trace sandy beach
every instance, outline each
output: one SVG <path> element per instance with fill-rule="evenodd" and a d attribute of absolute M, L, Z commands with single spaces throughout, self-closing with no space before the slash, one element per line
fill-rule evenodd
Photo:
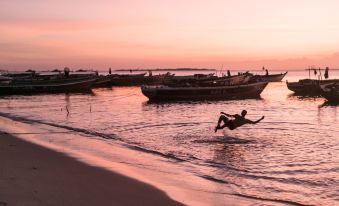
<path fill-rule="evenodd" d="M 100 168 L 89 166 L 76 160 L 62 154 L 22 140 L 8 134 L 0 133 L 0 205 L 7 205 L 11 206 L 20 205 L 49 205 L 53 206 L 68 205 L 151 205 L 182 205 L 171 199 L 163 192 L 152 186 L 124 176 Z"/>

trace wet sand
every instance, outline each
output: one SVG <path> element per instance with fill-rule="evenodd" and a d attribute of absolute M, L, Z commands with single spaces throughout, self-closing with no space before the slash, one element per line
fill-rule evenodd
<path fill-rule="evenodd" d="M 48 205 L 52 206 L 69 205 L 131 205 L 180 205 L 182 204 L 171 199 L 163 192 L 154 187 L 134 179 L 99 168 L 87 165 L 65 155 L 22 140 L 8 134 L 0 133 L 0 205 L 24 205 L 28 206 L 33 205 Z"/>

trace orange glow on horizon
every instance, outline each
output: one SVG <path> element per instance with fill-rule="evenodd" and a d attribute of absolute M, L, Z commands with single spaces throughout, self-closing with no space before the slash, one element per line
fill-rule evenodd
<path fill-rule="evenodd" d="M 29 68 L 50 69 L 67 65 L 71 67 L 105 69 L 109 67 L 116 68 L 156 68 L 179 67 L 197 67 L 218 68 L 222 65 L 232 68 L 260 68 L 265 65 L 274 69 L 304 68 L 310 65 L 328 66 L 339 68 L 339 16 L 336 10 L 339 6 L 339 2 L 330 0 L 324 1 L 311 1 L 301 0 L 297 2 L 291 0 L 279 1 L 259 0 L 252 3 L 244 0 L 236 1 L 223 1 L 217 0 L 208 2 L 202 1 L 162 1 L 144 0 L 136 2 L 132 1 L 113 1 L 103 0 L 96 2 L 87 0 L 83 1 L 69 1 L 34 0 L 29 2 L 21 0 L 0 1 L 0 69 L 24 69 Z"/>

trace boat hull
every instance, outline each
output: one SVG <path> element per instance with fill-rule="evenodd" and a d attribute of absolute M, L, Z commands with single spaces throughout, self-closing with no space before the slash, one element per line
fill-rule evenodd
<path fill-rule="evenodd" d="M 323 84 L 321 87 L 321 96 L 322 96 L 327 99 L 327 100 L 329 103 L 333 103 L 338 104 L 339 102 L 339 83 L 331 83 L 327 84 Z"/>
<path fill-rule="evenodd" d="M 140 74 L 142 75 L 112 75 L 111 78 L 111 85 L 114 86 L 139 86 L 145 84 L 150 84 L 155 78 L 148 76 L 144 76 L 144 74 Z"/>
<path fill-rule="evenodd" d="M 338 104 L 339 102 L 339 93 L 338 93 L 322 92 L 321 96 L 323 96 L 327 101 L 331 103 L 335 103 Z"/>
<path fill-rule="evenodd" d="M 243 85 L 229 86 L 207 87 L 178 87 L 156 86 L 141 86 L 142 93 L 152 101 L 162 101 L 185 100 L 226 100 L 239 99 L 258 98 L 268 83 L 266 82 L 262 82 L 258 83 L 248 84 Z"/>
<path fill-rule="evenodd" d="M 110 87 L 112 86 L 112 84 L 110 76 L 99 76 L 97 80 L 96 80 L 92 86 L 93 88 L 97 88 Z"/>
<path fill-rule="evenodd" d="M 30 94 L 51 93 L 62 93 L 83 92 L 87 92 L 91 91 L 91 88 L 92 84 L 97 80 L 92 78 L 91 79 L 87 79 L 74 81 L 70 81 L 63 83 L 37 84 L 20 84 L 14 85 L 0 85 L 0 95 L 7 95 L 26 94 Z"/>
<path fill-rule="evenodd" d="M 321 85 L 324 84 L 336 82 L 339 82 L 339 80 L 335 79 L 331 80 L 311 80 L 305 79 L 307 80 L 302 80 L 298 82 L 288 82 L 286 83 L 289 90 L 293 91 L 296 95 L 309 96 L 320 96 L 322 93 Z"/>

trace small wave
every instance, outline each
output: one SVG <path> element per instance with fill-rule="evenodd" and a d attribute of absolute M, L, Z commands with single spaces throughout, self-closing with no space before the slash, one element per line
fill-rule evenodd
<path fill-rule="evenodd" d="M 236 174 L 240 177 L 243 177 L 252 179 L 257 180 L 261 179 L 262 180 L 266 180 L 278 182 L 285 184 L 298 185 L 303 185 L 303 186 L 307 185 L 315 187 L 318 187 L 327 186 L 326 184 L 318 182 L 313 181 L 305 180 L 294 178 L 282 178 L 269 176 L 259 175 L 248 174 L 242 173 L 238 173 L 240 174 Z"/>
<path fill-rule="evenodd" d="M 245 169 L 240 169 L 233 167 L 231 167 L 222 163 L 215 162 L 210 160 L 205 161 L 205 163 L 210 167 L 220 168 L 235 171 L 234 175 L 244 178 L 252 179 L 257 180 L 265 180 L 283 183 L 283 184 L 300 185 L 307 185 L 315 187 L 320 187 L 327 186 L 329 185 L 323 182 L 319 182 L 295 178 L 289 177 L 291 178 L 281 178 L 277 177 L 269 176 L 266 174 L 271 174 L 270 172 L 265 174 L 261 173 L 253 174 L 253 172 Z M 259 174 L 264 174 L 262 175 L 257 175 Z"/>
<path fill-rule="evenodd" d="M 139 146 L 133 145 L 127 145 L 127 147 L 134 150 L 141 151 L 147 153 L 154 154 L 159 156 L 164 157 L 168 159 L 172 159 L 180 162 L 186 161 L 183 159 L 178 157 L 171 153 L 167 153 L 167 154 L 157 151 L 149 149 L 144 148 Z"/>
<path fill-rule="evenodd" d="M 170 126 L 180 128 L 178 127 L 194 126 L 204 124 L 206 124 L 206 122 L 178 122 L 174 123 L 170 123 L 156 124 L 146 124 L 139 126 L 130 125 L 134 127 L 127 129 L 130 130 L 130 129 L 137 130 L 142 129 L 155 128 L 159 127 L 159 128 L 163 127 L 167 127 Z M 208 123 L 210 123 L 209 121 Z"/>
<path fill-rule="evenodd" d="M 292 205 L 301 206 L 309 206 L 311 205 L 299 203 L 294 201 L 287 200 L 283 200 L 277 199 L 266 198 L 255 196 L 243 194 L 235 193 L 231 193 L 231 195 L 233 195 L 247 198 L 259 200 L 266 201 L 275 202 Z M 225 184 L 232 184 L 236 185 L 234 183 L 219 179 L 216 178 L 208 175 L 199 175 L 199 177 L 218 183 Z"/>
<path fill-rule="evenodd" d="M 1 113 L 0 111 L 0 116 L 1 116 L 12 119 L 12 120 L 17 121 L 18 121 L 30 124 L 35 123 L 47 125 L 68 130 L 77 132 L 93 136 L 98 136 L 105 139 L 109 139 L 120 140 L 115 134 L 107 134 L 94 131 L 86 129 L 80 128 L 71 127 L 71 126 L 57 124 L 49 122 L 45 122 L 41 120 L 36 120 L 23 117 L 15 116 L 5 113 Z"/>
<path fill-rule="evenodd" d="M 231 195 L 253 199 L 265 201 L 275 202 L 280 203 L 292 205 L 299 206 L 312 206 L 314 205 L 300 203 L 298 202 L 287 200 L 276 199 L 266 198 L 255 196 L 243 194 L 234 193 Z"/>
<path fill-rule="evenodd" d="M 226 164 L 221 163 L 210 160 L 206 160 L 204 163 L 208 165 L 210 167 L 218 168 L 222 168 L 235 171 L 240 172 L 249 172 L 249 171 L 244 169 L 240 169 L 226 165 Z"/>
<path fill-rule="evenodd" d="M 196 140 L 192 141 L 193 143 L 197 143 L 214 144 L 249 144 L 257 142 L 255 140 L 251 140 L 243 139 L 232 137 L 221 137 L 223 138 L 200 140 Z"/>
<path fill-rule="evenodd" d="M 199 177 L 212 181 L 219 183 L 226 184 L 230 184 L 230 183 L 224 180 L 218 179 L 208 175 L 199 175 Z"/>

